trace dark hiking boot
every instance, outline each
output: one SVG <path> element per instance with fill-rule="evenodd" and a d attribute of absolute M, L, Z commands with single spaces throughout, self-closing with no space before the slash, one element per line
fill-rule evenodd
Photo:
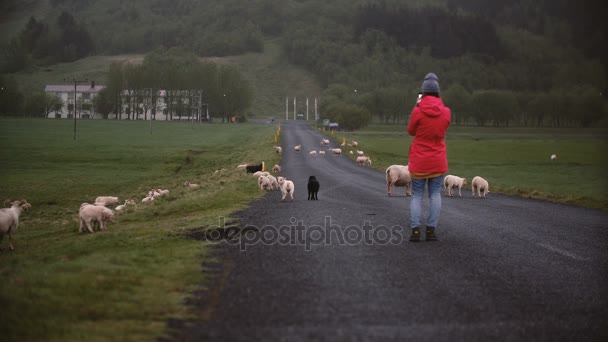
<path fill-rule="evenodd" d="M 417 226 L 416 228 L 412 228 L 412 232 L 409 241 L 412 242 L 420 242 L 420 230 Z"/>
<path fill-rule="evenodd" d="M 426 227 L 425 237 L 425 241 L 438 241 L 438 239 L 434 232 L 435 228 L 431 227 Z"/>

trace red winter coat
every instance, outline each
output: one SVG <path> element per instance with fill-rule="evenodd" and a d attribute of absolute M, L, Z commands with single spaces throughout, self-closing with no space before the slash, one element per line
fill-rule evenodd
<path fill-rule="evenodd" d="M 445 173 L 448 169 L 446 147 L 444 138 L 448 127 L 451 121 L 451 112 L 449 108 L 444 105 L 441 99 L 433 96 L 423 96 L 420 102 L 412 111 L 408 127 L 408 133 L 414 137 L 409 153 L 408 163 L 410 172 L 419 173 Z"/>

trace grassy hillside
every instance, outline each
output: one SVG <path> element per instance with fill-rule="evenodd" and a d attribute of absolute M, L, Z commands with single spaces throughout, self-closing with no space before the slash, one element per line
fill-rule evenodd
<path fill-rule="evenodd" d="M 314 97 L 320 95 L 321 90 L 314 76 L 303 69 L 292 65 L 285 61 L 276 42 L 270 41 L 266 43 L 265 53 L 252 53 L 236 56 L 206 58 L 202 59 L 220 64 L 226 63 L 235 65 L 251 84 L 255 93 L 254 101 L 249 111 L 256 117 L 285 117 L 285 96 L 289 97 L 291 114 L 293 109 L 293 96 L 297 97 L 299 111 L 305 112 L 305 98 L 309 96 L 309 113 L 314 113 Z M 38 69 L 31 72 L 18 72 L 15 76 L 22 90 L 27 93 L 38 91 L 43 91 L 46 84 L 62 84 L 64 80 L 73 78 L 95 80 L 98 85 L 104 84 L 109 65 L 115 61 L 122 61 L 132 63 L 141 63 L 144 55 L 119 55 L 117 56 L 93 56 L 70 63 L 64 63 Z"/>

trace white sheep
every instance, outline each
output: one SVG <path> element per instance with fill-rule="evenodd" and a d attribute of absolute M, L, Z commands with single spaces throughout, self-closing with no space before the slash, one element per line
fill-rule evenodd
<path fill-rule="evenodd" d="M 200 189 L 201 187 L 201 185 L 189 182 L 190 181 L 186 181 L 183 185 L 191 189 Z"/>
<path fill-rule="evenodd" d="M 313 151 L 309 151 L 309 155 L 311 156 L 315 156 L 317 155 L 317 151 L 315 150 L 311 150 Z"/>
<path fill-rule="evenodd" d="M 317 152 L 319 153 L 318 154 L 322 156 L 325 156 L 325 151 L 321 150 Z"/>
<path fill-rule="evenodd" d="M 357 150 L 356 152 L 358 156 L 364 156 L 364 151 Z"/>
<path fill-rule="evenodd" d="M 329 145 L 329 143 L 330 143 L 328 139 L 322 139 L 320 145 L 323 146 Z"/>
<path fill-rule="evenodd" d="M 9 237 L 9 248 L 11 251 L 14 250 L 13 239 L 13 234 L 15 234 L 19 224 L 19 217 L 22 210 L 27 210 L 31 209 L 31 205 L 24 199 L 15 201 L 8 199 L 5 201 L 5 205 L 10 204 L 10 208 L 6 208 L 0 209 L 0 245 L 6 233 Z"/>
<path fill-rule="evenodd" d="M 300 152 L 301 150 L 301 145 L 296 145 L 294 148 L 295 152 Z"/>
<path fill-rule="evenodd" d="M 557 159 L 557 155 L 556 154 L 552 154 L 550 157 L 551 160 L 554 161 Z"/>
<path fill-rule="evenodd" d="M 272 169 L 273 172 L 276 173 L 280 173 L 281 171 L 281 166 L 277 164 L 275 164 Z"/>
<path fill-rule="evenodd" d="M 164 189 L 156 189 L 157 192 L 162 196 L 169 194 L 170 190 L 166 189 L 162 190 Z"/>
<path fill-rule="evenodd" d="M 385 170 L 386 175 L 387 189 L 388 196 L 391 196 L 393 186 L 400 187 L 406 186 L 406 196 L 411 196 L 412 192 L 411 177 L 408 166 L 406 165 L 391 165 Z"/>
<path fill-rule="evenodd" d="M 114 210 L 119 212 L 125 209 L 126 209 L 127 205 L 129 204 L 129 200 L 125 200 L 124 204 L 122 205 L 117 206 Z"/>
<path fill-rule="evenodd" d="M 140 201 L 143 203 L 150 202 L 154 200 L 154 197 L 148 197 L 148 196 L 144 198 Z"/>
<path fill-rule="evenodd" d="M 282 195 L 281 201 L 284 201 L 287 195 L 289 193 L 292 203 L 294 199 L 293 195 L 295 191 L 295 187 L 293 182 L 289 180 L 288 180 L 284 177 L 278 177 L 278 183 L 280 187 Z"/>
<path fill-rule="evenodd" d="M 258 186 L 260 189 L 261 190 L 270 190 L 271 185 L 270 181 L 268 177 L 263 175 L 258 178 Z"/>
<path fill-rule="evenodd" d="M 351 144 L 352 147 L 357 147 L 358 146 L 358 142 L 356 141 L 352 141 Z"/>
<path fill-rule="evenodd" d="M 270 190 L 276 190 L 280 188 L 278 182 L 277 178 L 271 175 L 267 175 L 269 176 L 265 176 L 269 179 L 270 185 Z"/>
<path fill-rule="evenodd" d="M 447 175 L 446 177 L 445 175 L 443 182 L 446 197 L 447 196 L 453 197 L 452 190 L 453 189 L 457 187 L 459 191 L 459 197 L 462 197 L 461 190 L 464 185 L 467 185 L 467 181 L 466 178 L 459 177 L 454 175 Z"/>
<path fill-rule="evenodd" d="M 255 177 L 259 178 L 261 176 L 269 176 L 270 174 L 269 172 L 265 171 L 257 171 L 251 175 L 253 175 L 253 177 Z"/>
<path fill-rule="evenodd" d="M 282 154 L 282 147 L 278 146 L 274 146 L 275 150 L 277 154 Z"/>
<path fill-rule="evenodd" d="M 114 223 L 114 213 L 109 209 L 105 207 L 101 206 L 97 206 L 86 203 L 82 203 L 80 207 L 79 214 L 80 221 L 79 232 L 83 232 L 84 225 L 90 233 L 94 233 L 93 227 L 97 222 L 101 231 L 106 229 L 105 223 L 107 222 Z"/>
<path fill-rule="evenodd" d="M 488 181 L 483 178 L 479 176 L 475 176 L 477 177 L 474 177 L 471 183 L 473 197 L 475 197 L 475 192 L 477 189 L 478 196 L 481 198 L 485 198 L 487 193 L 489 193 L 489 185 Z"/>
<path fill-rule="evenodd" d="M 95 205 L 100 206 L 106 206 L 110 205 L 117 204 L 119 203 L 119 199 L 118 197 L 110 196 L 100 196 L 95 199 Z"/>
<path fill-rule="evenodd" d="M 364 166 L 366 165 L 371 166 L 372 164 L 372 162 L 370 158 L 366 156 L 358 156 L 356 159 L 356 163 L 360 166 Z"/>
<path fill-rule="evenodd" d="M 331 152 L 335 155 L 341 155 L 342 153 L 342 149 L 338 148 L 335 148 L 331 149 Z"/>

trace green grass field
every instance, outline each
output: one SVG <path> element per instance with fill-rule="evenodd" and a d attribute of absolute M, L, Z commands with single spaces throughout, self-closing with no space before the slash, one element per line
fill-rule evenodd
<path fill-rule="evenodd" d="M 608 181 L 605 174 L 608 169 L 608 132 L 604 129 L 562 129 L 449 127 L 446 140 L 448 151 L 449 173 L 467 178 L 470 182 L 474 176 L 481 176 L 488 180 L 492 191 L 595 208 L 608 209 Z M 336 133 L 334 139 L 339 142 L 355 140 L 360 143 L 358 149 L 364 151 L 373 160 L 373 167 L 382 170 L 392 164 L 407 164 L 407 152 L 413 139 L 407 134 L 405 125 L 396 126 L 373 125 L 359 132 L 344 134 Z M 555 153 L 558 159 L 551 163 L 550 156 Z"/>
<path fill-rule="evenodd" d="M 85 340 L 151 340 L 163 334 L 167 318 L 189 317 L 194 314 L 184 303 L 185 297 L 205 280 L 200 264 L 207 258 L 204 243 L 183 237 L 183 233 L 193 228 L 218 223 L 219 217 L 226 217 L 262 194 L 251 176 L 235 168 L 239 163 L 264 161 L 271 165 L 279 160 L 273 150 L 275 127 L 249 124 L 224 125 L 214 124 L 193 125 L 184 123 L 155 122 L 151 136 L 146 121 L 79 120 L 77 140 L 72 139 L 72 120 L 46 120 L 0 119 L 0 173 L 3 181 L 0 186 L 0 198 L 26 198 L 32 205 L 32 210 L 22 213 L 20 225 L 15 235 L 15 252 L 8 252 L 8 238 L 4 239 L 0 253 L 0 303 L 3 318 L 0 322 L 3 341 L 42 340 L 46 341 Z M 170 189 L 170 194 L 151 203 L 139 203 L 118 216 L 105 233 L 78 233 L 78 210 L 81 202 L 93 202 L 98 195 L 114 195 L 123 199 L 134 197 L 140 202 L 150 188 Z M 189 190 L 182 185 L 187 180 L 204 185 L 201 190 Z"/>

